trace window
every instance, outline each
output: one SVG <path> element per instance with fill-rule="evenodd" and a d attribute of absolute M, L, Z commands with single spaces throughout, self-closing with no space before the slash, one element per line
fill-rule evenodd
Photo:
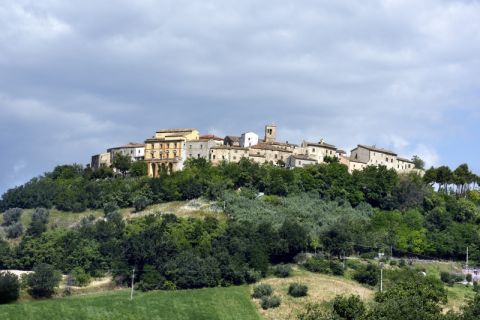
<path fill-rule="evenodd" d="M 312 152 L 315 152 L 315 148 L 312 148 Z"/>
<path fill-rule="evenodd" d="M 388 156 L 386 159 L 387 164 L 389 161 Z"/>
<path fill-rule="evenodd" d="M 203 145 L 200 145 L 200 149 L 203 149 Z"/>
<path fill-rule="evenodd" d="M 236 156 L 235 157 L 234 155 L 233 160 L 236 160 Z"/>
<path fill-rule="evenodd" d="M 225 156 L 222 156 L 222 159 L 225 160 Z"/>
<path fill-rule="evenodd" d="M 192 145 L 189 145 L 189 148 L 192 149 Z"/>
<path fill-rule="evenodd" d="M 217 156 L 213 155 L 213 159 L 217 158 L 215 157 Z"/>
<path fill-rule="evenodd" d="M 194 156 L 190 153 L 189 156 L 190 157 Z"/>
<path fill-rule="evenodd" d="M 199 154 L 197 154 L 197 158 L 200 158 L 202 156 Z"/>

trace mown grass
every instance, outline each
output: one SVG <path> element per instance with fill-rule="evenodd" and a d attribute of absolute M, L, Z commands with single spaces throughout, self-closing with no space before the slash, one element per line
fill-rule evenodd
<path fill-rule="evenodd" d="M 260 320 L 261 318 L 250 298 L 248 286 L 241 287 L 215 288 L 193 290 L 171 291 L 159 291 L 144 293 L 135 293 L 134 300 L 129 300 L 129 291 L 125 290 L 89 295 L 0 306 L 0 319 L 5 320 L 90 320 L 122 319 L 129 320 L 216 320 L 240 319 L 251 320 Z"/>

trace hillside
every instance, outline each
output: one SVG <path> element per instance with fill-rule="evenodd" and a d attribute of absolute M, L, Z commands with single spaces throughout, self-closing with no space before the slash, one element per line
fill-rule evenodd
<path fill-rule="evenodd" d="M 0 307 L 0 319 L 9 320 L 42 320 L 46 319 L 53 320 L 68 320 L 87 319 L 91 320 L 120 319 L 143 320 L 184 320 L 188 319 L 197 320 L 224 320 L 233 319 L 256 320 L 261 319 L 249 297 L 249 287 L 237 287 L 175 291 L 155 291 L 147 293 L 136 293 L 133 301 L 129 300 L 130 291 L 126 290 L 67 298 L 41 301 L 22 304 L 13 304 Z"/>

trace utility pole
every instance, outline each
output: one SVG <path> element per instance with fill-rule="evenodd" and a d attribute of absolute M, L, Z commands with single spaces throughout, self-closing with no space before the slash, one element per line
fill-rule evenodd
<path fill-rule="evenodd" d="M 130 300 L 133 300 L 134 286 L 135 269 L 135 266 L 132 271 L 132 276 L 131 287 L 131 291 Z"/>
<path fill-rule="evenodd" d="M 469 248 L 467 245 L 466 260 L 466 269 L 468 269 L 469 261 Z"/>
<path fill-rule="evenodd" d="M 383 263 L 381 263 L 381 267 L 380 274 L 381 272 L 380 287 L 380 292 L 383 293 Z"/>

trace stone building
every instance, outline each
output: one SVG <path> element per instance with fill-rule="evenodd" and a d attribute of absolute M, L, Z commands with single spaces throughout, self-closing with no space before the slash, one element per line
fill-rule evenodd
<path fill-rule="evenodd" d="M 157 177 L 164 173 L 169 173 L 182 170 L 187 156 L 187 141 L 194 141 L 199 139 L 199 132 L 195 129 L 161 129 L 156 132 L 155 136 L 145 141 L 145 161 L 147 162 L 148 176 L 153 177 Z"/>
<path fill-rule="evenodd" d="M 225 146 L 229 146 L 240 147 L 240 137 L 238 136 L 226 136 L 224 139 L 224 144 Z"/>
<path fill-rule="evenodd" d="M 106 152 L 107 153 L 103 153 L 95 155 L 91 157 L 91 168 L 94 170 L 96 170 L 103 167 L 110 167 L 112 163 L 111 162 L 111 157 L 110 153 Z"/>
<path fill-rule="evenodd" d="M 239 162 L 243 158 L 249 158 L 249 149 L 240 147 L 232 146 L 227 146 L 218 146 L 210 148 L 210 154 L 209 159 L 213 165 L 219 165 L 222 161 L 229 162 Z"/>
<path fill-rule="evenodd" d="M 322 139 L 317 143 L 304 141 L 301 146 L 302 150 L 302 154 L 303 154 L 317 161 L 317 163 L 323 163 L 326 156 L 333 158 L 337 157 L 337 150 L 336 146 L 327 143 Z"/>
<path fill-rule="evenodd" d="M 267 143 L 271 143 L 276 141 L 276 133 L 277 129 L 276 125 L 266 125 L 265 128 L 265 133 L 264 142 Z"/>
<path fill-rule="evenodd" d="M 293 154 L 288 157 L 286 164 L 286 167 L 291 169 L 301 167 L 303 167 L 307 165 L 313 165 L 318 163 L 316 159 L 310 158 L 309 156 L 305 155 L 295 155 Z"/>
<path fill-rule="evenodd" d="M 399 172 L 410 172 L 413 170 L 415 170 L 415 166 L 414 162 L 408 159 L 397 157 L 397 166 L 396 170 Z"/>
<path fill-rule="evenodd" d="M 293 154 L 293 150 L 292 152 L 287 145 L 277 144 L 260 143 L 260 144 L 254 146 L 250 148 L 250 159 L 256 162 L 261 163 L 270 163 L 276 165 L 284 165 L 286 162 L 289 156 Z"/>
<path fill-rule="evenodd" d="M 187 158 L 196 158 L 194 159 L 203 158 L 209 161 L 210 157 L 210 152 L 211 148 L 223 145 L 224 141 L 222 138 L 217 137 L 213 135 L 205 135 L 200 137 L 198 140 L 191 140 L 187 141 Z"/>
<path fill-rule="evenodd" d="M 415 169 L 414 163 L 410 160 L 399 157 L 395 152 L 374 146 L 363 145 L 359 145 L 351 151 L 349 162 L 349 171 L 351 172 L 355 170 L 362 170 L 368 166 L 378 166 L 382 165 L 387 167 L 388 169 L 392 169 L 400 173 L 416 172 L 423 175 L 423 171 Z"/>

